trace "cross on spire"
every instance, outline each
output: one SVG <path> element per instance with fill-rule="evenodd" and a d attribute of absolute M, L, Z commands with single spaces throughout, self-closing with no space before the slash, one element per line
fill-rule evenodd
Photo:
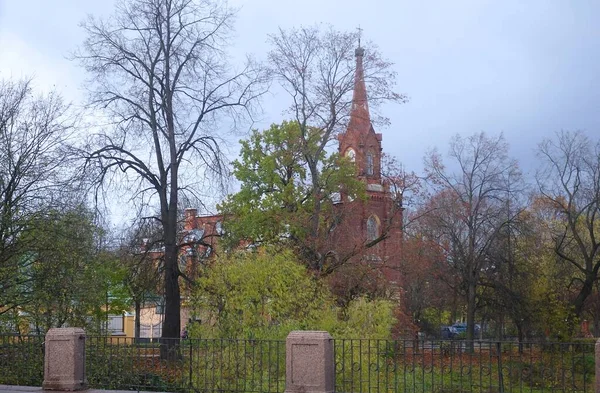
<path fill-rule="evenodd" d="M 361 45 L 361 38 L 363 29 L 359 25 L 357 29 L 358 31 L 358 46 L 360 49 Z"/>
<path fill-rule="evenodd" d="M 358 48 L 355 49 L 356 65 L 354 82 L 353 97 L 348 130 L 353 130 L 360 133 L 366 134 L 370 131 L 371 126 L 364 75 L 363 62 L 363 58 L 365 50 L 361 47 L 362 29 L 359 25 L 358 29 Z"/>

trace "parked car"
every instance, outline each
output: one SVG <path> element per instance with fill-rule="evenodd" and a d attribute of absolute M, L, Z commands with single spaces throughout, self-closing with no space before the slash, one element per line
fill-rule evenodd
<path fill-rule="evenodd" d="M 451 326 L 456 330 L 458 334 L 461 334 L 466 335 L 467 329 L 467 324 L 465 323 L 457 323 Z M 481 330 L 481 326 L 479 324 L 475 324 L 474 329 L 475 337 L 479 336 Z"/>
<path fill-rule="evenodd" d="M 442 326 L 441 329 L 441 338 L 444 339 L 452 339 L 458 336 L 458 332 L 455 327 L 451 326 Z"/>

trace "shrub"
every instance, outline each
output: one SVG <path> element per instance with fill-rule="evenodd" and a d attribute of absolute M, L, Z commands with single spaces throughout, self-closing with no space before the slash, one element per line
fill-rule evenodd
<path fill-rule="evenodd" d="M 219 338 L 284 339 L 291 330 L 327 330 L 335 337 L 390 338 L 391 329 L 395 321 L 392 302 L 385 300 L 369 300 L 363 297 L 351 301 L 343 311 L 335 306 L 334 297 L 296 258 L 290 250 L 276 251 L 270 247 L 255 251 L 238 252 L 216 258 L 212 266 L 206 269 L 191 302 L 192 313 L 202 322 L 188 327 L 189 337 Z"/>

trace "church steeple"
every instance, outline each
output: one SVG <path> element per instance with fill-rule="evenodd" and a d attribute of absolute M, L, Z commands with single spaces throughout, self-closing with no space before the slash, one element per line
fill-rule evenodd
<path fill-rule="evenodd" d="M 338 136 L 340 153 L 349 158 L 356 163 L 357 171 L 357 176 L 364 178 L 370 183 L 381 183 L 381 134 L 375 132 L 371 124 L 365 80 L 364 75 L 363 59 L 365 51 L 360 45 L 360 40 L 359 45 L 355 50 L 356 62 L 356 67 L 354 81 L 354 87 L 349 120 L 346 132 L 342 133 Z"/>
<path fill-rule="evenodd" d="M 365 84 L 363 62 L 364 50 L 360 45 L 360 40 L 359 45 L 355 50 L 356 66 L 352 104 L 350 115 L 350 120 L 348 126 L 348 131 L 353 132 L 366 133 L 370 132 L 371 124 L 367 96 L 366 86 Z"/>

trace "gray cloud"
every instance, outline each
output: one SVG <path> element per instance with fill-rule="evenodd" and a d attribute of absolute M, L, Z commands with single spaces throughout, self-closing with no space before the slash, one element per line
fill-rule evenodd
<path fill-rule="evenodd" d="M 263 58 L 268 49 L 266 35 L 281 27 L 328 23 L 339 29 L 363 28 L 365 37 L 377 43 L 384 54 L 394 62 L 398 75 L 398 90 L 412 97 L 408 104 L 382 108 L 391 121 L 391 127 L 377 131 L 384 133 L 384 150 L 395 155 L 410 169 L 420 170 L 423 152 L 436 145 L 443 152 L 451 135 L 458 133 L 469 134 L 483 130 L 490 133 L 504 132 L 515 156 L 527 171 L 535 166 L 532 150 L 541 139 L 561 129 L 582 129 L 595 136 L 600 128 L 600 80 L 597 72 L 600 68 L 600 26 L 593 20 L 600 12 L 600 1 L 563 2 L 542 0 L 522 1 L 409 1 L 379 0 L 366 1 L 318 0 L 293 1 L 279 0 L 234 0 L 229 3 L 239 9 L 236 35 L 231 54 L 237 60 L 248 52 Z M 35 73 L 38 85 L 44 88 L 55 86 L 72 100 L 81 100 L 80 89 L 84 74 L 64 57 L 84 39 L 78 24 L 89 13 L 103 16 L 112 12 L 113 2 L 67 0 L 18 2 L 10 0 L 0 0 L 0 77 Z M 269 96 L 264 101 L 265 112 L 259 126 L 282 120 L 281 97 Z"/>

